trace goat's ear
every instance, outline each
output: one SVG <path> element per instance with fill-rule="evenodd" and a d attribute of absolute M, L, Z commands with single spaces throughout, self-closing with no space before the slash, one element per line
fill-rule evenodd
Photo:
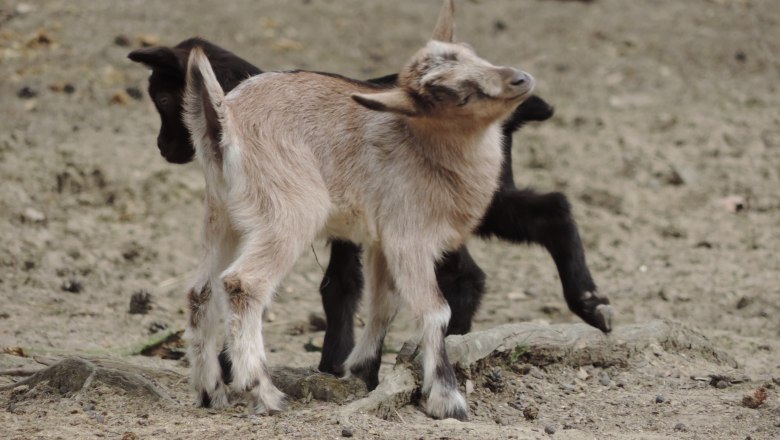
<path fill-rule="evenodd" d="M 172 48 L 163 46 L 157 46 L 155 47 L 142 48 L 133 51 L 128 54 L 128 58 L 136 62 L 142 63 L 153 70 L 156 69 L 168 70 L 183 74 L 184 72 L 178 56 Z"/>
<path fill-rule="evenodd" d="M 395 89 L 376 93 L 358 94 L 354 94 L 350 97 L 358 103 L 369 109 L 382 112 L 389 112 L 401 114 L 408 116 L 414 116 L 418 113 L 414 101 L 405 92 L 400 89 Z"/>
<path fill-rule="evenodd" d="M 454 5 L 453 0 L 444 0 L 440 12 L 433 34 L 432 39 L 434 40 L 451 43 L 454 42 Z"/>

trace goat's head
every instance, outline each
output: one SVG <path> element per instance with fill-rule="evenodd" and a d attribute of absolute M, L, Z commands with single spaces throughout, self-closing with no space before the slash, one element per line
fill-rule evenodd
<path fill-rule="evenodd" d="M 236 55 L 201 38 L 190 38 L 173 47 L 161 46 L 144 48 L 132 51 L 128 56 L 131 60 L 146 65 L 152 72 L 149 78 L 148 92 L 160 116 L 161 125 L 157 140 L 157 144 L 161 154 L 170 163 L 187 163 L 194 159 L 194 151 L 189 132 L 186 128 L 182 119 L 183 99 L 185 84 L 185 73 L 190 51 L 196 46 L 202 47 L 210 61 L 220 84 L 226 92 L 237 86 L 240 82 L 250 76 L 260 73 L 259 69 Z"/>
<path fill-rule="evenodd" d="M 194 155 L 194 148 L 190 140 L 190 136 L 182 120 L 182 98 L 185 85 L 185 69 L 187 52 L 164 46 L 136 49 L 128 55 L 131 60 L 142 63 L 152 70 L 149 79 L 148 92 L 160 116 L 161 125 L 157 140 L 157 145 L 161 154 L 169 163 L 186 163 L 192 160 Z"/>
<path fill-rule="evenodd" d="M 445 0 L 431 41 L 414 55 L 399 73 L 398 87 L 387 91 L 353 95 L 353 99 L 369 109 L 399 113 L 412 117 L 430 117 L 447 120 L 461 126 L 471 121 L 480 125 L 502 119 L 533 93 L 535 81 L 531 75 L 513 68 L 496 66 L 479 57 L 468 44 L 454 42 L 453 0 Z"/>

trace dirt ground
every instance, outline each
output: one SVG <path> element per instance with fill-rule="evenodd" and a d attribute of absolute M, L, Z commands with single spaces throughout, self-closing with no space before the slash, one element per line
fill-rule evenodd
<path fill-rule="evenodd" d="M 438 1 L 213 0 L 123 1 L 58 0 L 30 1 L 0 0 L 0 341 L 2 369 L 37 366 L 32 356 L 85 356 L 119 358 L 160 371 L 154 378 L 181 403 L 170 407 L 102 386 L 74 397 L 44 390 L 0 392 L 0 438 L 337 438 L 350 434 L 357 438 L 638 438 L 780 439 L 780 258 L 780 7 L 775 0 L 598 0 L 590 1 L 522 0 L 458 1 L 458 38 L 472 44 L 485 59 L 526 69 L 538 79 L 537 93 L 557 107 L 553 120 L 522 129 L 515 139 L 514 166 L 517 184 L 565 192 L 572 202 L 596 282 L 615 304 L 617 325 L 671 318 L 699 331 L 738 362 L 739 370 L 666 350 L 640 354 L 626 367 L 572 369 L 560 364 L 505 374 L 506 386 L 494 392 L 480 384 L 470 396 L 470 422 L 431 421 L 415 406 L 404 407 L 391 421 L 361 414 L 345 422 L 337 417 L 338 404 L 296 401 L 289 411 L 272 417 L 243 417 L 241 407 L 219 412 L 192 408 L 184 362 L 134 355 L 152 337 L 185 327 L 185 290 L 198 260 L 204 179 L 196 165 L 176 166 L 165 163 L 154 145 L 160 122 L 145 91 L 148 72 L 125 56 L 144 42 L 170 44 L 198 34 L 230 49 L 268 71 L 295 68 L 326 70 L 364 79 L 393 72 L 429 37 L 438 8 Z M 488 291 L 474 326 L 479 330 L 510 322 L 560 323 L 579 322 L 565 307 L 553 262 L 543 249 L 474 240 L 469 245 L 488 276 Z M 305 255 L 280 290 L 264 330 L 272 365 L 315 366 L 320 354 L 303 346 L 320 346 L 324 332 L 309 325 L 309 314 L 323 315 L 317 288 L 329 255 L 323 242 Z M 394 351 L 415 331 L 408 313 L 400 313 L 386 344 Z M 751 381 L 717 386 L 691 378 L 724 373 L 749 377 Z M 145 314 L 128 314 L 133 293 L 149 292 L 152 309 Z M 755 410 L 742 405 L 742 397 L 760 387 L 766 387 L 769 398 Z M 18 378 L 0 375 L 0 387 Z M 536 417 L 523 416 L 527 407 L 538 409 Z"/>

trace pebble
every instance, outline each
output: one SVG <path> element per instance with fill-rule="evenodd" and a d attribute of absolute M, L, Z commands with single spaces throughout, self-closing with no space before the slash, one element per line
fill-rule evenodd
<path fill-rule="evenodd" d="M 32 223 L 41 223 L 46 221 L 46 216 L 41 212 L 33 208 L 26 208 L 22 215 L 23 220 Z"/>
<path fill-rule="evenodd" d="M 685 432 L 687 431 L 687 427 L 682 423 L 679 423 L 674 426 L 674 431 L 681 432 Z"/>
<path fill-rule="evenodd" d="M 345 428 L 346 429 L 342 429 L 341 435 L 343 436 L 341 437 L 349 438 L 353 437 L 353 432 L 351 429 Z"/>
<path fill-rule="evenodd" d="M 609 386 L 611 381 L 609 376 L 608 373 L 602 371 L 602 372 L 599 373 L 599 382 L 604 386 Z"/>
<path fill-rule="evenodd" d="M 125 47 L 130 46 L 131 42 L 131 41 L 129 37 L 125 35 L 117 35 L 114 40 L 114 44 L 121 47 Z"/>
<path fill-rule="evenodd" d="M 130 86 L 132 87 L 126 87 L 125 91 L 132 99 L 136 100 L 140 100 L 143 98 L 143 94 L 139 88 Z"/>
<path fill-rule="evenodd" d="M 21 98 L 22 99 L 31 99 L 37 96 L 38 95 L 38 91 L 33 88 L 29 86 L 25 86 L 23 87 L 17 91 L 17 97 Z"/>
<path fill-rule="evenodd" d="M 569 393 L 575 391 L 575 386 L 572 384 L 562 384 L 561 387 L 565 392 Z"/>
<path fill-rule="evenodd" d="M 61 289 L 66 292 L 75 293 L 81 293 L 83 289 L 83 284 L 79 280 L 75 279 L 69 279 L 62 284 Z"/>
<path fill-rule="evenodd" d="M 542 372 L 539 368 L 535 367 L 532 367 L 529 372 L 530 375 L 535 378 L 539 379 L 543 379 L 545 376 L 544 372 Z"/>
<path fill-rule="evenodd" d="M 475 388 L 474 386 L 474 382 L 472 380 L 468 379 L 467 379 L 465 383 L 466 394 L 469 395 L 473 393 Z"/>
<path fill-rule="evenodd" d="M 556 428 L 555 427 L 551 425 L 548 425 L 544 427 L 545 433 L 552 435 L 556 432 Z"/>
<path fill-rule="evenodd" d="M 716 388 L 720 389 L 724 389 L 728 387 L 729 385 L 729 383 L 727 381 L 723 380 L 719 380 L 715 385 Z"/>
<path fill-rule="evenodd" d="M 662 403 L 666 402 L 668 400 L 663 396 L 661 395 L 657 395 L 655 398 L 655 403 L 659 404 Z"/>

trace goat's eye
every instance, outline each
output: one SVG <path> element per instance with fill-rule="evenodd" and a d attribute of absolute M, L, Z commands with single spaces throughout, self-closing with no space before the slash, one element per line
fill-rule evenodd
<path fill-rule="evenodd" d="M 163 106 L 167 105 L 169 101 L 169 97 L 167 96 L 161 96 L 158 100 L 159 105 Z"/>
<path fill-rule="evenodd" d="M 463 97 L 459 103 L 458 105 L 460 106 L 464 106 L 465 105 L 469 102 L 472 95 L 468 95 L 464 97 Z"/>

